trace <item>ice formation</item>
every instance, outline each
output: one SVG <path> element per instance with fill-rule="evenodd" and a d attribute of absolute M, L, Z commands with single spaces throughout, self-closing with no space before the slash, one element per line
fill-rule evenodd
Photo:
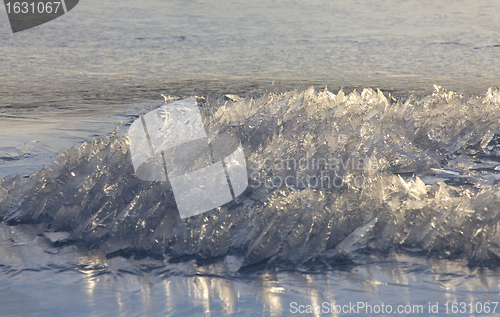
<path fill-rule="evenodd" d="M 181 220 L 177 211 L 173 194 L 168 183 L 143 181 L 135 177 L 127 137 L 113 136 L 84 143 L 81 147 L 69 149 L 51 166 L 24 179 L 18 176 L 4 178 L 0 183 L 0 218 L 11 226 L 20 223 L 42 223 L 47 233 L 68 233 L 55 236 L 56 243 L 75 243 L 101 248 L 110 255 L 133 252 L 162 255 L 171 260 L 225 258 L 233 269 L 264 262 L 304 263 L 311 260 L 328 261 L 333 257 L 348 257 L 357 252 L 408 252 L 446 258 L 467 258 L 472 265 L 498 265 L 500 256 L 500 130 L 500 90 L 491 88 L 484 97 L 468 97 L 437 87 L 432 95 L 410 95 L 397 98 L 372 89 L 351 93 L 308 90 L 239 98 L 209 98 L 201 108 L 208 131 L 237 136 L 242 142 L 247 163 L 250 187 L 232 202 L 206 213 Z"/>

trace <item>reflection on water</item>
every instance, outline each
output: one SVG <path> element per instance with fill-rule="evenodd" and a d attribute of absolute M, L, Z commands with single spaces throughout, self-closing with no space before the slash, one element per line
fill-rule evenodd
<path fill-rule="evenodd" d="M 316 305 L 323 308 L 360 302 L 365 302 L 371 305 L 421 305 L 428 311 L 429 302 L 439 302 L 439 313 L 434 315 L 446 315 L 444 303 L 457 301 L 476 302 L 498 301 L 499 286 L 500 282 L 498 273 L 492 270 L 470 269 L 463 262 L 459 262 L 394 255 L 383 258 L 379 256 L 361 256 L 353 262 L 338 264 L 335 269 L 316 272 L 312 267 L 305 271 L 275 267 L 230 273 L 223 261 L 198 266 L 194 261 L 173 264 L 157 259 L 126 259 L 122 257 L 107 258 L 98 252 L 81 249 L 76 246 L 63 246 L 54 248 L 47 238 L 30 234 L 29 225 L 11 227 L 2 225 L 0 229 L 0 304 L 3 314 L 21 314 L 25 316 L 129 316 L 133 315 L 150 316 L 219 316 L 223 315 L 240 316 L 279 316 L 289 314 L 291 309 L 300 305 Z M 310 316 L 335 316 L 340 314 L 324 314 L 319 308 Z"/>

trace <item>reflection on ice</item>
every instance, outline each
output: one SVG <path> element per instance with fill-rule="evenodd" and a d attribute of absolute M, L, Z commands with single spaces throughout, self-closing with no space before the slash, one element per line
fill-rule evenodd
<path fill-rule="evenodd" d="M 49 313 L 62 312 L 76 316 L 97 316 L 105 312 L 109 315 L 120 316 L 138 315 L 149 316 L 188 316 L 257 315 L 279 316 L 289 314 L 294 305 L 332 306 L 349 304 L 349 302 L 364 302 L 374 305 L 381 304 L 397 306 L 406 304 L 427 306 L 429 301 L 438 302 L 442 305 L 447 301 L 495 301 L 500 290 L 500 280 L 496 270 L 467 268 L 465 261 L 436 260 L 392 254 L 385 258 L 374 256 L 362 256 L 353 262 L 339 263 L 336 269 L 302 272 L 295 269 L 272 267 L 235 273 L 226 270 L 224 261 L 198 265 L 193 261 L 175 264 L 149 258 L 139 259 L 127 259 L 120 257 L 108 259 L 99 254 L 64 245 L 58 254 L 45 253 L 43 249 L 50 246 L 50 239 L 37 239 L 25 228 L 14 233 L 0 244 L 0 282 L 3 286 L 0 292 L 0 302 L 3 312 Z M 26 243 L 16 244 L 11 240 L 16 237 Z M 30 299 L 30 305 L 20 306 L 26 298 Z M 312 316 L 323 316 L 318 310 Z M 438 315 L 447 316 L 442 309 Z"/>

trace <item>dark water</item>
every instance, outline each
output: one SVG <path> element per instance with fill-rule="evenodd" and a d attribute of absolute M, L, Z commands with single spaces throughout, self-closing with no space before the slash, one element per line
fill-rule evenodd
<path fill-rule="evenodd" d="M 422 306 L 425 310 L 407 315 L 452 315 L 452 303 L 467 303 L 466 315 L 499 315 L 500 308 L 485 314 L 485 303 L 498 302 L 499 236 L 498 232 L 499 128 L 499 28 L 500 4 L 492 1 L 360 1 L 356 2 L 300 1 L 232 2 L 185 1 L 82 1 L 66 16 L 34 29 L 12 35 L 3 6 L 0 15 L 0 178 L 0 298 L 1 316 L 112 316 L 215 316 L 308 315 L 293 312 L 294 305 L 344 305 L 359 303 Z M 134 178 L 126 136 L 127 128 L 138 116 L 164 104 L 160 93 L 177 98 L 196 96 L 210 127 L 237 135 L 243 142 L 251 187 L 232 204 L 185 221 L 178 219 L 169 186 L 140 183 Z M 350 162 L 365 158 L 376 163 L 369 168 L 349 164 L 336 171 L 345 183 L 339 187 L 296 185 L 291 188 L 278 181 L 288 176 L 316 178 L 323 169 L 311 167 L 290 171 L 278 164 L 302 157 Z M 322 310 L 311 315 L 350 315 Z M 134 195 L 141 201 L 130 208 Z M 438 301 L 438 311 L 428 311 Z M 261 165 L 268 157 L 273 164 Z M 358 315 L 374 315 L 362 310 Z M 377 315 L 397 315 L 394 311 Z"/>

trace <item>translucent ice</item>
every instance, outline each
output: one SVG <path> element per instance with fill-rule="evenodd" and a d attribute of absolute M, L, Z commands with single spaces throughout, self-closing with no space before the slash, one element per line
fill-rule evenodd
<path fill-rule="evenodd" d="M 169 183 L 143 181 L 135 176 L 127 138 L 114 136 L 84 143 L 80 148 L 68 150 L 50 167 L 23 179 L 16 177 L 5 178 L 0 184 L 0 216 L 11 225 L 23 222 L 43 223 L 48 232 L 70 232 L 66 240 L 101 248 L 111 255 L 126 250 L 166 255 L 171 259 L 193 259 L 224 258 L 232 269 L 267 261 L 280 261 L 299 264 L 311 260 L 326 259 L 335 254 L 349 255 L 355 252 L 391 251 L 466 258 L 474 265 L 497 265 L 500 254 L 500 173 L 500 91 L 492 88 L 484 97 L 467 97 L 438 87 L 432 95 L 412 95 L 396 98 L 386 93 L 370 89 L 351 93 L 308 90 L 241 98 L 209 98 L 200 110 L 208 132 L 236 136 L 241 142 L 241 149 L 224 163 L 230 165 L 243 155 L 248 166 L 249 187 L 233 201 L 209 212 L 181 220 Z"/>

